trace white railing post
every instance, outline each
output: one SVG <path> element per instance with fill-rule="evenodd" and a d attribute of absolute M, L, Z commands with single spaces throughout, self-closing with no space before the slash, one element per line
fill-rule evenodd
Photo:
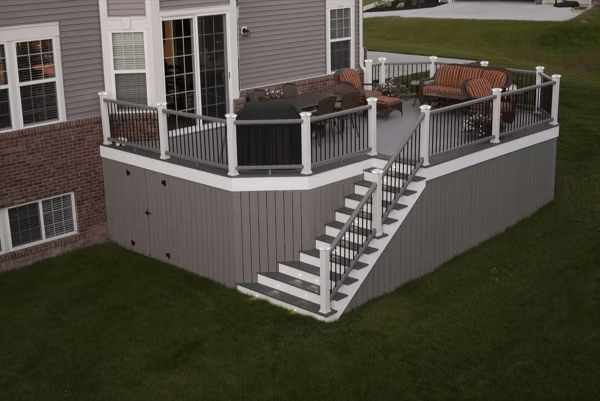
<path fill-rule="evenodd" d="M 492 135 L 493 137 L 490 142 L 496 144 L 500 142 L 500 128 L 501 106 L 501 98 L 502 88 L 493 88 L 492 91 L 494 96 L 492 110 Z"/>
<path fill-rule="evenodd" d="M 157 103 L 157 107 L 159 136 L 160 158 L 164 160 L 171 158 L 165 153 L 169 150 L 168 135 L 168 131 L 167 116 L 164 110 L 166 109 L 167 103 L 161 103 Z"/>
<path fill-rule="evenodd" d="M 544 66 L 536 66 L 536 85 L 540 85 L 542 82 L 542 77 L 541 75 L 544 71 Z M 538 88 L 536 91 L 536 101 L 535 110 L 538 111 L 540 110 L 541 98 L 541 89 Z"/>
<path fill-rule="evenodd" d="M 383 196 L 382 192 L 383 180 L 383 170 L 379 169 L 376 169 L 372 171 L 375 176 L 377 186 L 373 196 L 372 210 L 371 210 L 373 221 L 373 228 L 374 228 L 376 237 L 381 237 L 383 234 L 382 226 Z"/>
<path fill-rule="evenodd" d="M 386 58 L 384 57 L 379 57 L 378 60 L 381 64 L 380 66 L 379 83 L 381 85 L 385 84 L 387 79 L 385 65 Z"/>
<path fill-rule="evenodd" d="M 365 69 L 364 80 L 365 84 L 369 87 L 366 89 L 372 90 L 372 85 L 369 85 L 373 83 L 372 76 L 372 66 L 373 60 L 371 59 L 366 59 L 365 62 Z"/>
<path fill-rule="evenodd" d="M 226 119 L 227 135 L 227 143 L 228 165 L 229 170 L 228 173 L 229 176 L 236 176 L 240 174 L 237 170 L 238 163 L 237 156 L 237 142 L 236 127 L 235 122 L 237 115 L 233 113 L 229 113 L 225 115 Z"/>
<path fill-rule="evenodd" d="M 301 129 L 301 138 L 302 160 L 303 168 L 300 174 L 306 174 L 304 175 L 312 174 L 311 165 L 311 112 L 301 112 L 300 115 L 302 120 Z"/>
<path fill-rule="evenodd" d="M 422 115 L 424 113 L 424 117 L 421 123 L 420 132 L 420 148 L 421 156 L 423 159 L 423 166 L 429 166 L 429 149 L 430 127 L 430 119 L 431 105 L 421 105 L 420 107 Z"/>
<path fill-rule="evenodd" d="M 373 156 L 377 155 L 377 98 L 373 97 L 369 97 L 367 101 L 370 108 L 368 112 L 368 138 L 371 149 L 367 155 Z"/>
<path fill-rule="evenodd" d="M 552 79 L 555 83 L 552 90 L 552 104 L 551 113 L 552 121 L 549 123 L 552 125 L 557 125 L 558 123 L 559 102 L 559 98 L 560 84 L 561 75 L 557 74 L 552 75 Z"/>
<path fill-rule="evenodd" d="M 436 62 L 438 58 L 437 56 L 430 56 L 429 58 L 431 63 L 430 70 L 430 78 L 433 78 L 437 70 L 436 63 Z"/>
<path fill-rule="evenodd" d="M 330 256 L 331 250 L 328 246 L 327 248 L 319 248 L 320 254 L 320 308 L 319 312 L 325 314 L 329 313 L 331 311 L 330 304 Z"/>
<path fill-rule="evenodd" d="M 488 67 L 489 65 L 489 61 L 480 61 L 480 65 L 483 67 Z"/>
<path fill-rule="evenodd" d="M 102 125 L 103 139 L 103 145 L 111 145 L 111 141 L 109 139 L 111 135 L 110 129 L 110 125 L 107 107 L 105 100 L 108 96 L 107 92 L 99 92 L 98 94 L 100 99 L 101 121 Z"/>

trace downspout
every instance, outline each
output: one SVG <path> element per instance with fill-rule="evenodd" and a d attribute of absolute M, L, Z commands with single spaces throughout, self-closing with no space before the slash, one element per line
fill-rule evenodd
<path fill-rule="evenodd" d="M 360 60 L 359 65 L 363 72 L 364 73 L 366 72 L 366 68 L 364 63 L 364 59 L 363 54 L 364 56 L 363 37 L 363 12 L 362 1 L 359 1 L 359 19 L 360 17 L 359 26 L 359 40 Z"/>

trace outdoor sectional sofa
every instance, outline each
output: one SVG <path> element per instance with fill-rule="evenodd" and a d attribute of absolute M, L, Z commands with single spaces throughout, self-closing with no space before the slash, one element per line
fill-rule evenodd
<path fill-rule="evenodd" d="M 448 104 L 472 99 L 472 96 L 467 92 L 466 87 L 467 82 L 472 79 L 482 79 L 488 82 L 492 88 L 501 88 L 505 90 L 512 85 L 512 73 L 504 68 L 483 67 L 467 65 L 449 64 L 439 67 L 434 77 L 420 80 L 419 91 L 419 97 L 422 103 L 434 101 L 439 103 Z"/>

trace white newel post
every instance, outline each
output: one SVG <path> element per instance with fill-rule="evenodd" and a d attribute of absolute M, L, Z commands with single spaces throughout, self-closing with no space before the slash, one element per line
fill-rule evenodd
<path fill-rule="evenodd" d="M 423 166 L 429 166 L 429 148 L 430 126 L 430 119 L 431 105 L 421 105 L 420 107 L 422 115 L 424 113 L 424 117 L 421 123 L 420 132 L 420 148 L 421 156 L 423 159 Z"/>
<path fill-rule="evenodd" d="M 434 77 L 435 74 L 437 70 L 436 64 L 438 57 L 436 56 L 430 56 L 429 58 L 431 63 L 430 70 L 430 78 Z"/>
<path fill-rule="evenodd" d="M 495 98 L 493 99 L 492 120 L 492 135 L 493 137 L 490 142 L 493 143 L 500 143 L 499 135 L 500 137 L 500 128 L 501 106 L 501 98 L 502 88 L 493 88 L 492 91 Z"/>
<path fill-rule="evenodd" d="M 365 84 L 372 84 L 373 80 L 372 79 L 372 66 L 373 60 L 371 59 L 366 59 L 365 62 L 365 71 L 364 80 Z M 368 85 L 367 89 L 372 90 L 372 85 Z"/>
<path fill-rule="evenodd" d="M 379 84 L 381 85 L 385 84 L 385 83 L 387 79 L 385 65 L 386 59 L 385 57 L 381 57 L 377 60 L 381 63 L 380 67 Z"/>
<path fill-rule="evenodd" d="M 98 93 L 100 100 L 101 120 L 102 124 L 103 138 L 103 145 L 111 145 L 111 141 L 109 139 L 111 135 L 110 130 L 110 125 L 107 107 L 105 100 L 108 96 L 107 92 L 100 92 Z"/>
<path fill-rule="evenodd" d="M 331 312 L 330 303 L 330 265 L 329 267 L 331 249 L 328 247 L 326 248 L 319 248 L 320 254 L 320 308 L 319 312 L 325 314 Z"/>
<path fill-rule="evenodd" d="M 159 136 L 160 156 L 162 160 L 171 158 L 165 153 L 169 151 L 168 136 L 167 114 L 163 111 L 166 109 L 167 103 L 160 102 L 162 103 L 157 103 L 158 119 Z"/>
<path fill-rule="evenodd" d="M 375 176 L 377 186 L 374 194 L 372 206 L 373 228 L 375 229 L 375 233 L 376 237 L 380 237 L 383 235 L 382 224 L 382 206 L 383 198 L 382 194 L 383 178 L 383 170 L 379 169 L 376 169 L 372 171 Z"/>
<path fill-rule="evenodd" d="M 560 84 L 561 75 L 557 74 L 552 75 L 552 79 L 555 83 L 552 90 L 552 104 L 551 113 L 552 121 L 549 123 L 552 125 L 557 125 L 558 123 L 559 102 L 559 98 Z"/>
<path fill-rule="evenodd" d="M 480 61 L 480 65 L 483 67 L 488 67 L 489 65 L 489 61 Z"/>
<path fill-rule="evenodd" d="M 306 174 L 304 175 L 312 174 L 311 165 L 311 112 L 301 112 L 300 115 L 302 120 L 301 129 L 301 137 L 302 159 L 303 168 L 300 174 Z"/>
<path fill-rule="evenodd" d="M 237 168 L 238 164 L 237 155 L 237 142 L 236 127 L 235 122 L 237 115 L 233 113 L 229 113 L 225 115 L 226 119 L 227 129 L 227 143 L 228 165 L 229 170 L 228 173 L 229 176 L 235 176 L 239 175 Z"/>
<path fill-rule="evenodd" d="M 542 77 L 541 75 L 544 71 L 544 66 L 536 66 L 536 85 L 540 85 L 542 82 Z M 536 92 L 536 106 L 535 110 L 539 112 L 541 101 L 541 89 L 537 89 Z"/>
<path fill-rule="evenodd" d="M 368 133 L 369 137 L 368 138 L 371 149 L 368 153 L 368 155 L 373 156 L 377 155 L 377 98 L 373 97 L 369 97 L 367 101 L 370 108 L 368 112 Z"/>

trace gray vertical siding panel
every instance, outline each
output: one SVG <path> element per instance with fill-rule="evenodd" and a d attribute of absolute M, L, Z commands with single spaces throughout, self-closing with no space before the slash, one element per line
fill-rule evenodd
<path fill-rule="evenodd" d="M 145 16 L 145 0 L 107 0 L 107 13 L 109 17 L 117 17 L 140 16 Z"/>
<path fill-rule="evenodd" d="M 233 239 L 234 241 L 233 246 L 235 270 L 235 282 L 240 283 L 244 281 L 243 258 L 242 224 L 241 203 L 241 193 L 231 193 L 232 203 L 230 211 L 231 212 L 233 224 L 232 223 Z"/>
<path fill-rule="evenodd" d="M 276 243 L 277 247 L 277 261 L 286 261 L 285 252 L 285 230 L 284 207 L 284 194 L 282 191 L 278 191 L 275 193 L 276 199 L 276 221 L 277 239 Z"/>
<path fill-rule="evenodd" d="M 556 140 L 551 140 L 427 182 L 427 187 L 370 273 L 369 278 L 359 290 L 350 304 L 349 310 L 363 304 L 366 300 L 383 295 L 409 281 L 422 276 L 457 255 L 503 231 L 520 220 L 530 215 L 554 198 L 554 181 Z M 430 259 L 425 255 L 429 254 L 436 256 Z M 491 215 L 494 219 L 485 219 Z M 443 234 L 436 238 L 436 233 Z"/>
<path fill-rule="evenodd" d="M 163 10 L 191 9 L 204 7 L 217 6 L 224 6 L 229 5 L 229 0 L 160 0 L 160 9 Z"/>
<path fill-rule="evenodd" d="M 295 254 L 294 254 L 293 231 L 293 205 L 292 201 L 293 193 L 290 191 L 285 191 L 283 195 L 284 195 L 284 204 L 285 210 L 284 219 L 285 253 L 285 260 L 294 260 Z"/>
<path fill-rule="evenodd" d="M 251 37 L 239 37 L 239 63 L 240 89 L 244 89 L 276 83 L 296 80 L 324 75 L 327 73 L 326 58 L 326 21 L 325 2 L 321 0 L 308 0 L 301 2 L 289 0 L 274 1 L 264 0 L 239 0 L 239 26 L 247 26 L 251 31 Z"/>
<path fill-rule="evenodd" d="M 269 261 L 268 242 L 268 225 L 267 192 L 258 192 L 259 230 L 261 238 L 259 241 L 259 248 L 254 250 L 260 252 L 259 263 L 259 269 L 265 269 L 271 271 L 275 270 L 275 265 L 270 265 Z"/>
<path fill-rule="evenodd" d="M 27 25 L 54 22 L 59 22 L 60 42 L 67 120 L 73 120 L 100 115 L 99 104 L 97 93 L 104 90 L 99 9 L 97 0 L 75 0 L 71 1 L 49 0 L 2 0 L 0 15 L 0 27 Z"/>
<path fill-rule="evenodd" d="M 302 213 L 302 205 L 301 200 L 302 196 L 301 191 L 294 191 L 292 199 L 293 231 L 293 248 L 294 256 L 297 257 L 302 249 L 302 229 L 303 231 L 302 222 L 303 218 Z M 314 248 L 314 244 L 313 246 L 310 248 Z"/>
<path fill-rule="evenodd" d="M 268 253 L 269 253 L 268 260 L 269 271 L 275 271 L 278 262 L 277 255 L 277 245 L 276 216 L 276 211 L 275 192 L 270 190 L 267 194 L 267 213 L 268 211 L 267 231 Z"/>
<path fill-rule="evenodd" d="M 257 274 L 260 270 L 260 245 L 258 203 L 258 194 L 255 192 L 249 192 L 249 197 L 250 230 L 250 238 L 246 239 L 251 243 L 251 281 L 257 281 Z"/>

